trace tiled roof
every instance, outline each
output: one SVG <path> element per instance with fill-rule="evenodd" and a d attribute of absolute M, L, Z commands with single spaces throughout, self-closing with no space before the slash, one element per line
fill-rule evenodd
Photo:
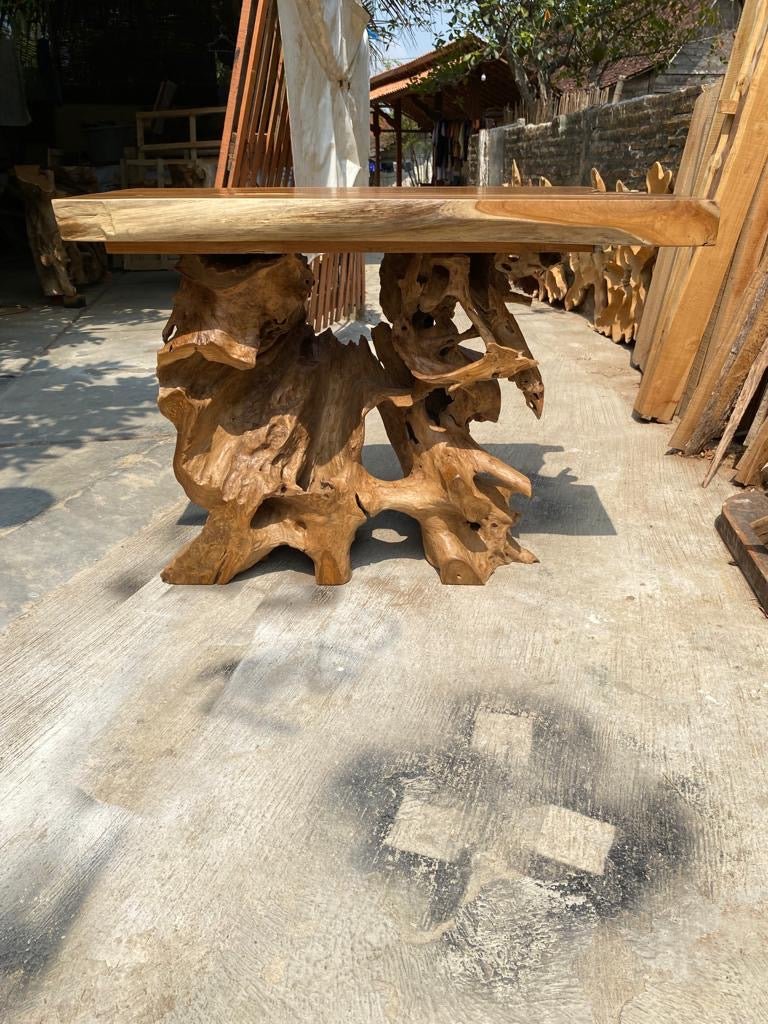
<path fill-rule="evenodd" d="M 376 99 L 390 95 L 426 77 L 433 69 L 438 60 L 444 61 L 477 45 L 469 39 L 461 39 L 449 44 L 442 48 L 431 51 L 402 64 L 372 76 L 370 81 L 371 99 Z"/>
<path fill-rule="evenodd" d="M 653 68 L 659 63 L 661 59 L 644 56 L 635 56 L 620 59 L 608 65 L 601 74 L 598 83 L 602 88 L 613 85 L 622 78 L 631 78 Z"/>
<path fill-rule="evenodd" d="M 432 51 L 398 66 L 373 76 L 370 81 L 370 101 L 386 106 L 397 99 L 412 100 L 408 114 L 419 122 L 418 100 L 422 98 L 414 87 L 429 76 L 436 66 L 477 48 L 478 40 L 466 36 L 438 50 Z M 503 107 L 507 104 L 519 101 L 519 94 L 511 68 L 505 60 L 499 58 L 481 61 L 471 72 L 474 105 L 477 110 L 488 110 Z M 447 120 L 463 119 L 466 115 L 467 76 L 463 75 L 458 81 L 437 81 L 434 90 L 442 95 L 442 115 Z"/>

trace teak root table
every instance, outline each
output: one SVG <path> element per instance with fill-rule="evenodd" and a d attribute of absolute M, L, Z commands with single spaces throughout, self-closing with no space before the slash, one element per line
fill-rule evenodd
<path fill-rule="evenodd" d="M 181 253 L 181 283 L 158 356 L 159 407 L 178 429 L 174 470 L 188 497 L 210 513 L 200 534 L 165 567 L 163 579 L 180 584 L 225 583 L 282 544 L 309 554 L 319 584 L 342 584 L 350 578 L 350 549 L 359 525 L 386 508 L 402 511 L 420 522 L 426 556 L 445 584 L 483 584 L 502 563 L 536 561 L 509 533 L 517 517 L 508 504 L 513 493 L 531 496 L 529 479 L 479 448 L 469 433 L 472 420 L 498 420 L 501 377 L 514 381 L 531 412 L 541 416 L 545 391 L 539 369 L 508 306 L 515 300 L 506 276 L 516 253 L 527 250 L 559 252 L 608 244 L 697 246 L 714 242 L 718 217 L 714 203 L 687 197 L 599 193 L 589 189 L 305 189 L 131 190 L 54 200 L 55 213 L 64 240 L 104 241 L 109 251 Z M 373 343 L 342 344 L 329 329 L 317 336 L 305 320 L 313 279 L 302 251 L 381 251 L 381 307 L 387 320 L 372 329 Z M 405 476 L 389 482 L 372 477 L 361 465 L 365 415 L 377 406 Z M 472 325 L 461 333 L 453 321 L 459 305 Z M 482 356 L 461 346 L 476 338 L 485 347 Z"/>

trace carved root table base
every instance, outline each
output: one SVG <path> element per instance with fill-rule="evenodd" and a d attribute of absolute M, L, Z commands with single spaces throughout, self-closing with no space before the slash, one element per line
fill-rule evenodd
<path fill-rule="evenodd" d="M 497 420 L 500 409 L 499 377 L 514 379 L 532 412 L 541 415 L 544 391 L 538 368 L 506 303 L 512 301 L 502 256 L 385 255 L 381 268 L 381 305 L 387 320 L 372 330 L 376 356 L 366 342 L 343 344 L 328 330 L 316 337 L 304 318 L 313 277 L 301 255 L 182 258 L 182 281 L 158 357 L 159 407 L 179 432 L 173 468 L 189 498 L 210 512 L 201 533 L 163 570 L 164 581 L 182 584 L 225 583 L 282 544 L 301 550 L 311 557 L 319 584 L 342 584 L 351 577 L 350 548 L 360 525 L 386 508 L 403 512 L 420 522 L 426 556 L 446 584 L 483 584 L 500 564 L 536 561 L 509 533 L 517 517 L 507 504 L 513 492 L 531 496 L 529 479 L 479 448 L 468 433 L 471 420 Z M 389 482 L 372 477 L 361 465 L 365 415 L 377 406 L 405 477 Z M 453 321 L 458 303 L 473 325 L 461 334 Z M 460 343 L 478 338 L 486 348 L 483 355 L 464 349 Z"/>

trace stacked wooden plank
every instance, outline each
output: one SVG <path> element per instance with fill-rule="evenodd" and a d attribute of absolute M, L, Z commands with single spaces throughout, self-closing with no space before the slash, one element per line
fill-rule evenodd
<path fill-rule="evenodd" d="M 634 411 L 642 417 L 667 422 L 681 414 L 670 446 L 689 455 L 708 449 L 721 437 L 718 461 L 740 429 L 747 448 L 738 466 L 736 479 L 743 483 L 755 483 L 768 460 L 768 396 L 766 390 L 768 315 L 768 125 L 768 3 L 764 0 L 747 0 L 729 65 L 719 90 L 705 90 L 697 102 L 675 189 L 676 193 L 710 197 L 720 204 L 721 218 L 717 245 L 696 250 L 666 251 L 659 256 L 639 332 L 633 360 L 644 372 Z"/>

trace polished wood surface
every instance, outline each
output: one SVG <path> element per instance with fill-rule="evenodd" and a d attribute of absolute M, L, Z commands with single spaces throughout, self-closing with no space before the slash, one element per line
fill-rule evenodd
<path fill-rule="evenodd" d="M 589 245 L 646 244 L 658 246 L 701 246 L 715 242 L 719 210 L 713 202 L 681 196 L 601 193 L 588 188 L 370 188 L 162 189 L 139 189 L 58 199 L 53 204 L 63 239 L 106 242 L 111 251 L 178 252 L 220 252 L 365 251 L 497 252 L 524 242 L 542 249 Z"/>

